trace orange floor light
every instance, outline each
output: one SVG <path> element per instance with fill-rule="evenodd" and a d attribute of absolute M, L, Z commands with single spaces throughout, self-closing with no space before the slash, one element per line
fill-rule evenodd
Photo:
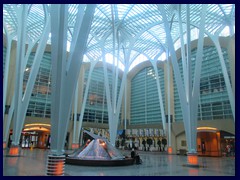
<path fill-rule="evenodd" d="M 79 148 L 79 144 L 75 143 L 72 144 L 72 149 L 76 149 Z"/>
<path fill-rule="evenodd" d="M 9 155 L 11 156 L 15 156 L 19 155 L 19 150 L 18 146 L 14 146 L 10 147 Z"/>
<path fill-rule="evenodd" d="M 187 156 L 188 164 L 191 165 L 198 165 L 198 158 L 197 154 L 188 154 Z"/>
<path fill-rule="evenodd" d="M 56 169 L 54 173 L 52 174 L 57 175 L 63 175 L 64 171 L 64 162 L 59 161 L 58 163 L 57 161 L 56 168 Z"/>
<path fill-rule="evenodd" d="M 168 154 L 172 154 L 172 147 L 168 147 Z"/>

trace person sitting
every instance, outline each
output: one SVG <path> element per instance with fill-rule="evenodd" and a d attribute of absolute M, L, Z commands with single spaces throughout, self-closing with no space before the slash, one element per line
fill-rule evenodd
<path fill-rule="evenodd" d="M 131 158 L 135 159 L 136 153 L 134 148 L 132 148 L 131 154 Z"/>
<path fill-rule="evenodd" d="M 135 159 L 134 160 L 134 163 L 139 164 L 141 164 L 141 160 L 139 154 L 138 156 L 138 152 L 137 154 L 134 148 L 132 148 L 131 154 L 131 158 Z"/>
<path fill-rule="evenodd" d="M 137 154 L 136 153 L 135 158 L 136 164 L 141 164 L 142 162 L 142 160 L 141 160 L 139 155 Z"/>

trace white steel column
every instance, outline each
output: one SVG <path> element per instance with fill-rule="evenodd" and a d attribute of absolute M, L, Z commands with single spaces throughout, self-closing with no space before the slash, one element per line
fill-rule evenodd
<path fill-rule="evenodd" d="M 159 101 L 160 105 L 160 109 L 162 118 L 162 123 L 165 136 L 166 134 L 166 122 L 164 108 L 163 103 L 161 90 L 161 86 L 159 80 L 158 70 L 157 65 L 157 60 L 153 60 L 155 61 L 150 61 L 152 64 L 155 72 L 156 78 L 156 80 L 158 92 Z"/>
<path fill-rule="evenodd" d="M 76 140 L 76 127 L 77 117 L 77 113 L 78 99 L 78 81 L 76 86 L 74 98 L 75 98 L 74 101 L 74 115 L 73 122 L 74 120 L 73 131 L 73 142 L 71 143 L 76 144 L 77 143 Z"/>
<path fill-rule="evenodd" d="M 104 81 L 106 92 L 107 102 L 109 123 L 110 141 L 113 146 L 115 146 L 115 142 L 117 134 L 117 130 L 119 119 L 119 115 L 122 101 L 124 89 L 125 89 L 126 80 L 128 69 L 128 65 L 126 65 L 122 78 L 119 94 L 115 101 L 117 102 L 111 101 L 109 83 L 107 69 L 106 65 L 105 52 L 104 48 L 102 48 L 102 53 L 104 72 Z M 116 111 L 114 113 L 113 105 L 114 107 L 116 103 L 116 108 L 115 106 Z"/>
<path fill-rule="evenodd" d="M 7 50 L 5 64 L 4 72 L 3 83 L 3 120 L 4 118 L 5 109 L 6 101 L 7 92 L 8 80 L 9 69 L 10 59 L 10 55 L 12 44 L 12 40 L 13 36 L 9 34 L 7 30 L 4 32 L 6 32 L 7 42 Z M 5 24 L 4 22 L 4 26 L 5 28 Z"/>
<path fill-rule="evenodd" d="M 168 95 L 167 99 L 168 103 L 168 109 L 167 107 L 168 111 L 168 146 L 171 147 L 171 120 L 170 118 L 171 114 L 170 95 L 170 91 L 171 93 L 170 88 L 170 61 L 169 56 L 169 52 L 167 49 L 167 85 Z"/>
<path fill-rule="evenodd" d="M 127 122 L 126 123 L 127 119 L 127 81 L 126 79 L 125 90 L 124 103 L 124 130 L 126 130 L 126 126 Z"/>
<path fill-rule="evenodd" d="M 61 5 L 57 5 L 53 4 L 51 7 L 51 17 L 52 27 L 51 25 L 52 38 L 51 40 L 52 44 L 51 48 L 52 52 L 52 77 L 51 116 L 51 151 L 48 157 L 46 175 L 64 175 L 64 166 L 65 156 L 63 155 L 64 149 L 65 140 L 69 123 L 72 103 L 78 80 L 84 53 L 85 53 L 87 41 L 91 26 L 96 5 L 95 4 L 83 5 L 80 4 L 78 7 L 78 11 L 75 25 L 68 60 L 66 51 L 67 43 L 68 13 L 68 4 Z M 52 164 L 53 161 L 56 161 L 56 164 Z"/>
<path fill-rule="evenodd" d="M 10 111 L 11 107 L 13 110 L 13 105 L 11 102 L 10 107 L 7 120 L 6 121 L 4 117 L 5 115 L 5 109 L 7 93 L 8 80 L 9 68 L 10 60 L 10 56 L 12 44 L 13 35 L 10 35 L 8 31 L 7 30 L 5 22 L 3 22 L 3 24 L 5 32 L 7 39 L 7 51 L 6 55 L 4 72 L 3 81 L 3 128 L 4 126 L 3 133 L 4 131 L 3 139 L 3 143 L 5 143 L 5 145 L 4 145 L 5 147 L 8 139 L 9 130 L 11 122 L 12 116 L 12 114 L 10 115 Z M 14 97 L 13 96 L 12 102 L 14 102 Z M 8 117 L 10 116 L 10 118 Z"/>
<path fill-rule="evenodd" d="M 14 109 L 13 126 L 13 139 L 12 143 L 15 147 L 16 146 L 19 144 L 19 140 L 17 136 L 17 134 L 21 133 L 18 129 L 20 126 L 20 107 L 22 99 L 22 88 L 23 72 L 21 72 L 22 68 L 21 68 L 24 57 L 25 49 L 26 26 L 27 12 L 27 7 L 29 6 L 24 5 L 15 10 L 17 10 L 18 17 L 22 17 L 22 19 L 20 18 L 18 18 L 18 35 L 17 33 L 18 39 L 17 47 L 16 64 L 16 70 L 15 89 L 14 93 L 15 99 Z"/>
<path fill-rule="evenodd" d="M 181 11 L 181 5 L 182 7 L 181 3 L 179 6 L 178 13 L 176 13 L 178 18 L 179 24 L 179 35 L 181 43 L 181 54 L 182 60 L 183 72 L 186 72 L 187 70 L 186 63 L 185 48 L 183 34 L 182 24 Z M 183 73 L 184 79 L 183 77 L 184 81 L 185 89 L 187 88 L 187 84 L 186 79 L 187 81 L 186 73 Z"/>
<path fill-rule="evenodd" d="M 7 119 L 4 133 L 3 137 L 3 141 L 6 142 L 7 142 L 9 134 L 10 127 L 13 115 L 15 100 L 15 95 L 13 95 L 13 97 L 11 101 L 11 104 L 9 110 Z"/>
<path fill-rule="evenodd" d="M 196 139 L 194 139 L 194 133 L 196 133 L 196 130 L 191 132 L 192 128 L 193 123 L 191 122 L 195 120 L 191 119 L 192 113 L 192 76 L 191 57 L 191 38 L 190 19 L 190 8 L 188 3 L 186 6 L 186 16 L 187 22 L 186 24 L 187 28 L 187 33 L 186 31 L 187 37 L 187 60 L 186 69 L 185 73 L 183 70 L 183 74 L 185 74 L 186 78 L 187 78 L 185 82 L 186 82 L 186 86 L 185 84 L 186 90 L 186 97 L 187 105 L 186 103 L 187 109 L 187 126 L 186 126 L 189 132 L 190 137 L 189 135 L 188 149 L 188 153 L 196 153 L 196 148 L 197 147 L 193 146 L 194 141 L 196 144 Z"/>
<path fill-rule="evenodd" d="M 188 118 L 187 113 L 188 113 L 186 105 L 187 104 L 186 99 L 186 95 L 181 76 L 178 63 L 177 60 L 177 58 L 173 44 L 173 41 L 171 36 L 169 24 L 167 19 L 166 14 L 164 7 L 164 5 L 158 5 L 158 7 L 162 15 L 165 29 L 167 41 L 169 47 L 169 51 L 171 55 L 172 62 L 174 73 L 176 83 L 180 101 L 181 105 L 181 109 L 182 109 L 184 125 L 186 133 L 187 142 L 191 141 L 190 140 L 189 137 L 190 135 L 188 130 L 186 126 L 187 124 Z"/>
<path fill-rule="evenodd" d="M 81 109 L 79 121 L 78 126 L 77 133 L 77 137 L 78 141 L 76 142 L 79 142 L 80 133 L 82 128 L 82 123 L 84 115 L 85 107 L 86 107 L 86 103 L 88 95 L 90 83 L 93 70 L 97 62 L 98 61 L 92 61 L 89 63 L 91 63 L 89 72 L 88 77 L 88 78 L 84 94 L 84 96 Z"/>
<path fill-rule="evenodd" d="M 199 35 L 197 48 L 196 61 L 195 66 L 193 88 L 192 92 L 192 96 L 191 107 L 192 105 L 191 112 L 191 123 L 192 121 L 191 130 L 193 139 L 192 144 L 192 148 L 196 149 L 197 145 L 196 143 L 197 135 L 196 131 L 198 118 L 198 107 L 200 96 L 200 85 L 201 73 L 203 54 L 204 38 L 205 24 L 205 20 L 207 9 L 207 5 L 203 3 L 202 7 L 200 24 L 199 25 Z"/>
<path fill-rule="evenodd" d="M 57 155 L 62 155 L 68 126 L 71 109 L 72 101 L 76 87 L 77 81 L 79 74 L 84 52 L 86 47 L 87 40 L 95 9 L 96 4 L 87 5 L 85 12 L 83 10 L 85 7 L 85 5 L 79 5 L 79 7 L 76 21 L 79 22 L 75 24 L 75 25 L 70 52 L 69 59 L 67 60 L 66 52 L 67 38 L 68 16 L 68 5 L 57 5 L 53 4 L 55 5 L 51 5 L 52 31 L 52 98 L 52 103 L 51 110 L 52 108 L 51 125 L 51 153 Z"/>
<path fill-rule="evenodd" d="M 109 129 L 110 137 L 110 142 L 114 145 L 115 140 L 112 139 L 112 131 L 111 133 L 113 125 L 111 124 L 113 123 L 112 116 L 112 106 L 110 94 L 109 82 L 108 77 L 106 61 L 105 54 L 104 44 L 102 44 L 102 58 L 103 62 L 104 78 L 104 83 L 106 95 L 107 102 L 108 116 Z"/>
<path fill-rule="evenodd" d="M 14 126 L 13 131 L 13 145 L 18 145 L 21 133 L 26 115 L 26 113 L 30 98 L 32 90 L 34 86 L 35 81 L 40 65 L 41 60 L 44 52 L 48 37 L 50 30 L 50 21 L 48 17 L 47 16 L 47 21 L 44 29 L 34 58 L 29 77 L 26 87 L 26 89 L 23 98 L 22 95 L 22 86 L 24 71 L 26 63 L 25 62 L 29 55 L 31 51 L 31 49 L 27 49 L 27 53 L 25 57 L 25 47 L 26 25 L 27 15 L 28 9 L 26 5 L 22 5 L 22 16 L 19 21 L 20 27 L 18 37 L 19 37 L 16 64 L 16 75 L 15 96 L 15 100 L 14 113 L 13 122 Z M 28 48 L 32 48 L 34 47 L 30 45 Z M 22 24 L 22 20 L 24 21 Z"/>
<path fill-rule="evenodd" d="M 129 67 L 128 61 L 129 62 L 127 58 L 125 58 L 127 63 L 126 64 L 123 74 L 121 84 L 118 99 L 117 97 L 116 113 L 114 119 L 115 117 L 115 122 L 114 126 L 115 125 L 113 133 L 113 137 L 114 141 L 114 143 L 117 135 L 117 129 L 119 121 L 119 116 L 122 103 L 124 91 L 125 90 L 125 86 L 127 82 L 127 74 Z M 114 144 L 115 146 L 115 143 Z"/>
<path fill-rule="evenodd" d="M 191 57 L 190 52 L 191 54 L 190 37 L 190 22 L 189 5 L 187 5 L 187 34 L 188 40 L 187 44 L 188 50 L 188 58 L 187 71 L 182 73 L 186 73 L 186 77 L 189 79 L 186 81 L 188 84 L 186 89 L 184 92 L 184 88 L 182 84 L 183 81 L 182 81 L 177 61 L 177 59 L 173 44 L 172 38 L 170 32 L 168 21 L 166 16 L 164 6 L 160 5 L 158 6 L 163 17 L 164 25 L 165 29 L 170 52 L 171 54 L 173 67 L 179 96 L 180 99 L 183 116 L 184 124 L 188 146 L 188 151 L 189 155 L 194 154 L 196 154 L 196 128 L 197 118 L 192 119 L 194 117 L 190 114 L 194 113 L 192 111 L 197 112 L 197 106 L 193 107 L 192 100 L 193 98 L 193 101 L 198 101 L 199 93 L 200 75 L 200 71 L 198 66 L 195 70 L 196 71 L 198 70 L 198 72 L 195 72 L 197 74 L 194 80 L 195 85 L 194 83 L 194 88 L 195 90 L 192 92 L 192 83 L 191 76 L 192 78 L 191 69 Z M 205 25 L 205 17 L 207 5 L 202 5 L 201 19 L 200 26 L 200 31 L 201 31 L 198 44 L 199 46 L 198 52 L 199 56 L 198 55 L 199 62 L 196 64 L 201 65 L 201 61 L 202 59 L 200 55 L 202 51 L 203 47 L 203 33 Z M 198 89 L 197 91 L 195 88 L 199 88 Z M 195 102 L 193 102 L 197 104 L 199 103 Z"/>

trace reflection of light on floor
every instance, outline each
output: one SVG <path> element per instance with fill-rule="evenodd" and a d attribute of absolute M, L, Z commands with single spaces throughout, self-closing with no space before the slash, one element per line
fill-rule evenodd
<path fill-rule="evenodd" d="M 15 166 L 17 162 L 17 159 L 19 158 L 15 157 L 10 157 L 12 158 L 8 158 L 8 164 L 11 166 Z"/>
<path fill-rule="evenodd" d="M 198 176 L 198 169 L 196 169 L 190 168 L 188 171 L 189 175 L 192 176 Z"/>
<path fill-rule="evenodd" d="M 172 147 L 168 147 L 168 154 L 172 154 Z"/>
<path fill-rule="evenodd" d="M 173 158 L 170 154 L 168 157 L 168 161 L 171 163 Z"/>
<path fill-rule="evenodd" d="M 99 176 L 105 176 L 103 172 L 100 172 Z"/>

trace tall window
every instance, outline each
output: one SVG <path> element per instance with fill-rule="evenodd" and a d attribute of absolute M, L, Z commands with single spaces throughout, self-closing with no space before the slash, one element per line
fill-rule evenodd
<path fill-rule="evenodd" d="M 139 72 L 133 78 L 131 82 L 131 119 L 130 124 L 158 124 L 162 122 L 161 114 L 157 85 L 156 79 L 156 75 L 154 71 L 153 67 L 148 67 L 143 69 Z M 162 68 L 158 68 L 159 81 L 160 81 L 162 97 L 163 97 L 163 104 L 165 104 L 164 80 L 164 73 Z"/>
<path fill-rule="evenodd" d="M 218 54 L 216 48 L 213 46 L 205 46 L 203 52 L 203 58 L 201 75 L 200 86 L 200 95 L 198 109 L 198 120 L 212 120 L 233 118 L 232 116 L 230 104 L 224 79 L 222 71 Z M 175 121 L 182 121 L 182 114 L 179 97 L 178 95 L 176 83 L 174 77 L 174 89 Z M 230 69 L 228 56 L 226 48 L 222 48 L 223 55 L 226 65 L 229 77 L 230 77 Z M 197 49 L 192 49 L 192 77 L 193 77 L 196 58 Z M 181 58 L 179 64 L 181 74 L 183 73 Z"/>
<path fill-rule="evenodd" d="M 51 54 L 45 52 L 42 59 L 38 73 L 36 79 L 33 90 L 31 94 L 31 96 L 26 115 L 29 116 L 41 117 L 50 118 L 51 114 Z M 26 87 L 28 78 L 31 71 L 31 68 L 35 54 L 36 53 L 32 53 L 29 58 L 26 68 L 24 72 L 23 83 L 23 91 L 24 93 Z"/>
<path fill-rule="evenodd" d="M 102 66 L 101 68 L 95 68 L 92 73 L 89 89 L 88 96 L 84 113 L 83 121 L 87 122 L 104 123 L 108 123 L 108 118 L 107 103 L 106 92 L 104 82 L 104 74 Z M 108 70 L 109 85 L 110 89 L 110 95 L 112 99 L 111 88 L 112 90 L 112 72 Z M 85 73 L 84 86 L 84 92 L 85 94 L 85 90 L 89 73 L 88 69 Z M 118 79 L 118 84 L 117 97 L 118 97 L 120 86 L 120 79 Z M 120 118 L 121 116 L 121 111 L 120 113 Z"/>

